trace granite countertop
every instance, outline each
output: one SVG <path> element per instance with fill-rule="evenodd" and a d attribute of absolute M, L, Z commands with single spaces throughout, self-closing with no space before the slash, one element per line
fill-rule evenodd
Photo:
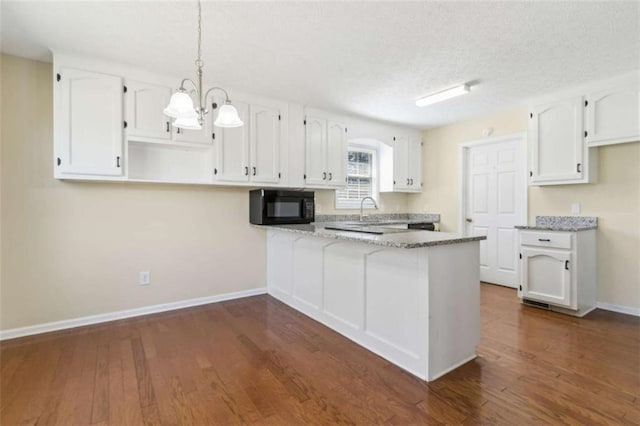
<path fill-rule="evenodd" d="M 251 225 L 257 228 L 275 230 L 332 239 L 342 240 L 365 243 L 389 247 L 409 249 L 484 240 L 486 236 L 466 236 L 458 234 L 418 230 L 403 230 L 393 229 L 387 234 L 370 234 L 358 232 L 326 229 L 325 226 L 345 225 L 344 222 L 334 222 L 320 223 L 316 222 L 311 224 L 281 225 Z M 384 230 L 384 226 L 375 226 L 375 228 Z M 407 223 L 405 220 L 399 223 Z"/>
<path fill-rule="evenodd" d="M 558 231 L 572 232 L 597 229 L 598 225 L 597 217 L 564 216 L 536 216 L 536 224 L 531 226 L 515 226 L 515 228 L 525 230 Z"/>
<path fill-rule="evenodd" d="M 377 213 L 365 215 L 363 222 L 379 224 L 399 224 L 422 223 L 430 222 L 433 223 L 438 223 L 440 220 L 440 215 L 431 213 Z M 343 214 L 325 215 L 319 214 L 315 216 L 315 223 L 319 223 L 332 222 L 336 223 L 349 222 L 359 222 L 359 214 Z"/>

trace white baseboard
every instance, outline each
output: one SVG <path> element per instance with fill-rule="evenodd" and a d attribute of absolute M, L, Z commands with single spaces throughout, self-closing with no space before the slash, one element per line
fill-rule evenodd
<path fill-rule="evenodd" d="M 640 316 L 640 308 L 637 308 L 626 306 L 610 304 L 609 303 L 597 302 L 597 308 L 601 309 L 615 312 L 625 314 L 636 316 Z"/>
<path fill-rule="evenodd" d="M 212 303 L 258 295 L 267 294 L 267 289 L 265 287 L 217 295 L 191 299 L 131 309 L 77 318 L 4 330 L 0 330 L 0 341 L 20 337 L 77 327 L 134 317 L 208 304 Z"/>

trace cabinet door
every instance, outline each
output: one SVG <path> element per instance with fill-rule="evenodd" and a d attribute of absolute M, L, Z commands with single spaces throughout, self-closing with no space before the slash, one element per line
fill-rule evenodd
<path fill-rule="evenodd" d="M 170 139 L 171 135 L 170 118 L 164 115 L 163 111 L 169 103 L 171 95 L 171 88 L 162 86 L 135 81 L 126 81 L 127 91 L 125 95 L 126 101 L 126 108 L 127 126 L 126 133 L 128 138 L 135 137 L 145 137 L 159 139 Z"/>
<path fill-rule="evenodd" d="M 327 172 L 326 154 L 327 150 L 326 120 L 318 118 L 307 116 L 305 128 L 305 171 L 306 176 L 305 185 L 310 186 L 325 186 L 328 177 Z"/>
<path fill-rule="evenodd" d="M 224 182 L 248 182 L 249 178 L 249 103 L 234 101 L 234 104 L 242 121 L 244 122 L 244 126 L 233 128 L 216 128 L 215 133 L 216 155 L 216 167 L 214 171 L 214 180 Z"/>
<path fill-rule="evenodd" d="M 587 144 L 596 146 L 616 143 L 631 142 L 640 140 L 640 88 L 636 84 L 589 94 L 586 99 Z"/>
<path fill-rule="evenodd" d="M 523 261 L 522 282 L 523 287 L 522 292 L 524 298 L 546 302 L 560 306 L 571 307 L 571 259 L 571 252 L 555 250 L 544 249 L 522 248 Z"/>
<path fill-rule="evenodd" d="M 422 142 L 420 138 L 416 137 L 409 137 L 408 150 L 408 156 L 407 161 L 408 167 L 409 189 L 413 191 L 420 192 L 422 189 Z"/>
<path fill-rule="evenodd" d="M 123 118 L 123 85 L 120 77 L 68 68 L 60 70 L 59 93 L 59 109 L 56 113 L 56 164 L 60 173 L 92 175 L 122 176 Z"/>
<path fill-rule="evenodd" d="M 543 105 L 533 109 L 530 115 L 530 126 L 529 131 L 532 147 L 532 168 L 531 183 L 542 184 L 549 182 L 569 182 L 582 180 L 583 176 L 583 102 L 581 96 L 567 100 Z"/>
<path fill-rule="evenodd" d="M 333 187 L 344 187 L 346 183 L 347 144 L 346 139 L 347 130 L 345 125 L 334 121 L 327 121 L 327 185 Z"/>
<path fill-rule="evenodd" d="M 280 164 L 281 116 L 278 108 L 261 106 L 253 104 L 250 108 L 250 151 L 251 181 L 261 183 L 278 183 L 280 178 Z"/>
<path fill-rule="evenodd" d="M 410 179 L 409 174 L 409 164 L 408 160 L 409 156 L 409 141 L 407 136 L 398 136 L 394 138 L 393 148 L 394 186 L 394 190 L 405 190 L 409 188 Z"/>

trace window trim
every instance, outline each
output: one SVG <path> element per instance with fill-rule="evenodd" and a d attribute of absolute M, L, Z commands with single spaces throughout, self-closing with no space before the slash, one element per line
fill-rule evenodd
<path fill-rule="evenodd" d="M 369 143 L 362 141 L 358 142 L 348 142 L 347 147 L 347 154 L 352 151 L 366 152 L 372 154 L 373 165 L 371 177 L 372 179 L 372 197 L 380 207 L 380 185 L 379 178 L 380 172 L 379 157 L 380 155 L 377 141 Z M 334 200 L 335 209 L 360 209 L 361 200 L 356 201 L 350 200 L 342 200 L 338 198 L 338 194 L 339 190 L 334 190 Z M 369 202 L 364 205 L 364 210 L 372 210 L 376 208 Z M 345 178 L 349 177 L 348 171 Z"/>

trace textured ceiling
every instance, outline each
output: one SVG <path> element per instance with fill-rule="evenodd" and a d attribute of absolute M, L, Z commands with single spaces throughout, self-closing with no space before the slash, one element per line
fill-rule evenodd
<path fill-rule="evenodd" d="M 203 54 L 206 75 L 216 83 L 254 93 L 421 128 L 437 126 L 511 107 L 530 97 L 640 68 L 640 2 L 411 2 L 208 2 L 203 3 Z M 176 76 L 193 76 L 196 34 L 196 3 L 192 1 L 99 2 L 17 2 L 2 0 L 1 9 L 2 52 L 42 60 L 50 60 L 49 47 L 105 58 Z M 415 107 L 416 98 L 465 82 L 475 82 L 471 94 L 424 108 Z"/>

